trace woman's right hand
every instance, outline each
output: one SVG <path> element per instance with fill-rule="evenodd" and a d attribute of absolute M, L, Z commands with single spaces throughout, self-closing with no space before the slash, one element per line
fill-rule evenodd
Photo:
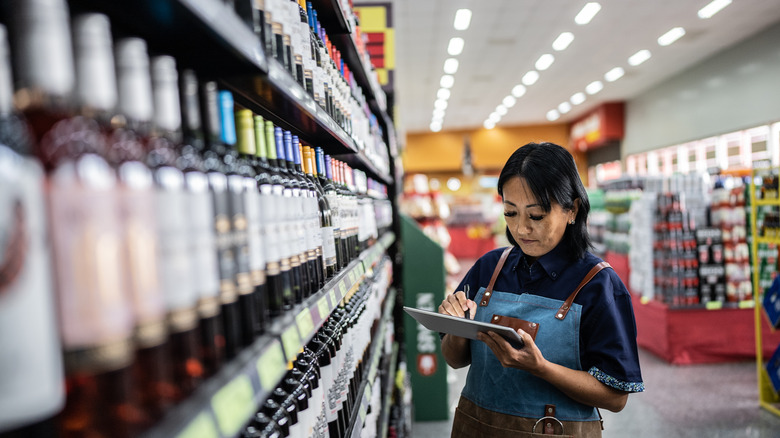
<path fill-rule="evenodd" d="M 460 317 L 468 317 L 473 320 L 475 316 L 477 306 L 473 300 L 468 299 L 464 291 L 459 291 L 448 295 L 442 302 L 437 311 L 442 314 Z"/>

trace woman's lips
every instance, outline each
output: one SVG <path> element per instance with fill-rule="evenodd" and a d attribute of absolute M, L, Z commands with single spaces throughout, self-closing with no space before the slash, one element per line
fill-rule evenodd
<path fill-rule="evenodd" d="M 521 239 L 521 242 L 525 244 L 531 244 L 535 242 L 535 240 L 531 240 Z"/>

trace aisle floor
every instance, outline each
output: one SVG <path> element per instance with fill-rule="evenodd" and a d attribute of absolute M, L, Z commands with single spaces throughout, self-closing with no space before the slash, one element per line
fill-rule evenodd
<path fill-rule="evenodd" d="M 667 438 L 686 437 L 745 437 L 780 438 L 780 418 L 759 408 L 755 362 L 678 366 L 670 365 L 648 352 L 640 350 L 640 358 L 646 389 L 644 393 L 631 395 L 624 410 L 620 413 L 602 412 L 605 422 L 604 438 L 633 437 L 662 437 Z M 446 421 L 428 422 L 413 422 L 413 438 L 440 438 L 449 437 L 452 423 L 452 415 L 465 380 L 467 369 L 455 370 L 449 369 L 449 381 L 450 419 Z"/>

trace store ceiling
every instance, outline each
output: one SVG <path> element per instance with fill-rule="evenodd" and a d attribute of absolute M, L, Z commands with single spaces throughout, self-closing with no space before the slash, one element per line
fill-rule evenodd
<path fill-rule="evenodd" d="M 602 102 L 630 99 L 658 83 L 735 44 L 780 20 L 780 0 L 736 0 L 711 18 L 701 20 L 696 13 L 711 0 L 598 0 L 602 7 L 588 25 L 575 24 L 574 18 L 587 2 L 579 0 L 393 0 L 396 56 L 395 86 L 398 123 L 401 132 L 429 132 L 444 65 L 450 38 L 458 36 L 465 40 L 463 51 L 456 57 L 459 62 L 442 125 L 443 130 L 481 128 L 483 123 L 528 71 L 535 69 L 536 60 L 545 52 L 554 55 L 555 61 L 508 111 L 496 126 L 507 126 L 550 123 L 546 114 L 598 79 L 605 88 L 561 116 L 555 123 L 573 121 Z M 453 28 L 455 13 L 459 8 L 470 8 L 473 12 L 469 28 L 461 32 Z M 685 28 L 686 34 L 673 44 L 662 48 L 657 41 L 659 36 L 677 26 Z M 552 42 L 565 30 L 574 34 L 574 41 L 564 50 L 559 52 L 552 49 Z M 635 68 L 629 65 L 628 58 L 641 49 L 648 49 L 653 57 Z M 625 75 L 614 82 L 604 80 L 605 73 L 615 67 L 623 67 Z"/>

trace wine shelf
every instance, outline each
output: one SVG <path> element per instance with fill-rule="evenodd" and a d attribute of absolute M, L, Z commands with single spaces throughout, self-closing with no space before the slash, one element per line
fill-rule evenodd
<path fill-rule="evenodd" d="M 200 75 L 217 80 L 236 95 L 237 101 L 297 135 L 306 142 L 322 147 L 331 155 L 339 154 L 354 155 L 349 161 L 351 165 L 365 171 L 372 177 L 389 185 L 394 180 L 388 173 L 379 171 L 358 149 L 351 137 L 318 105 L 277 61 L 266 55 L 260 41 L 235 12 L 224 3 L 216 0 L 130 0 L 119 2 L 105 2 L 98 0 L 68 0 L 73 13 L 97 11 L 110 15 L 116 36 L 139 36 L 147 40 L 151 51 L 175 56 L 180 67 L 195 69 Z M 351 34 L 335 35 L 336 43 L 364 92 L 372 110 L 383 125 L 390 144 L 395 144 L 391 119 L 386 112 L 386 105 L 379 105 L 376 100 L 378 85 L 369 79 Z M 338 1 L 313 2 L 322 11 L 338 6 Z M 343 16 L 340 8 L 332 14 Z"/>
<path fill-rule="evenodd" d="M 322 289 L 273 323 L 267 333 L 255 341 L 253 345 L 243 351 L 212 378 L 199 387 L 195 394 L 170 412 L 163 421 L 145 434 L 144 438 L 226 438 L 236 436 L 255 412 L 258 405 L 267 398 L 286 373 L 288 363 L 294 360 L 301 348 L 309 342 L 327 318 L 345 297 L 356 290 L 365 276 L 379 261 L 386 250 L 395 240 L 395 235 L 389 231 L 326 284 Z M 382 340 L 387 324 L 391 323 L 394 291 L 390 291 L 386 299 L 384 311 L 375 339 Z M 366 368 L 368 377 L 375 377 L 380 348 L 381 342 L 376 342 L 368 359 L 370 366 Z M 365 384 L 357 394 L 367 390 Z"/>

